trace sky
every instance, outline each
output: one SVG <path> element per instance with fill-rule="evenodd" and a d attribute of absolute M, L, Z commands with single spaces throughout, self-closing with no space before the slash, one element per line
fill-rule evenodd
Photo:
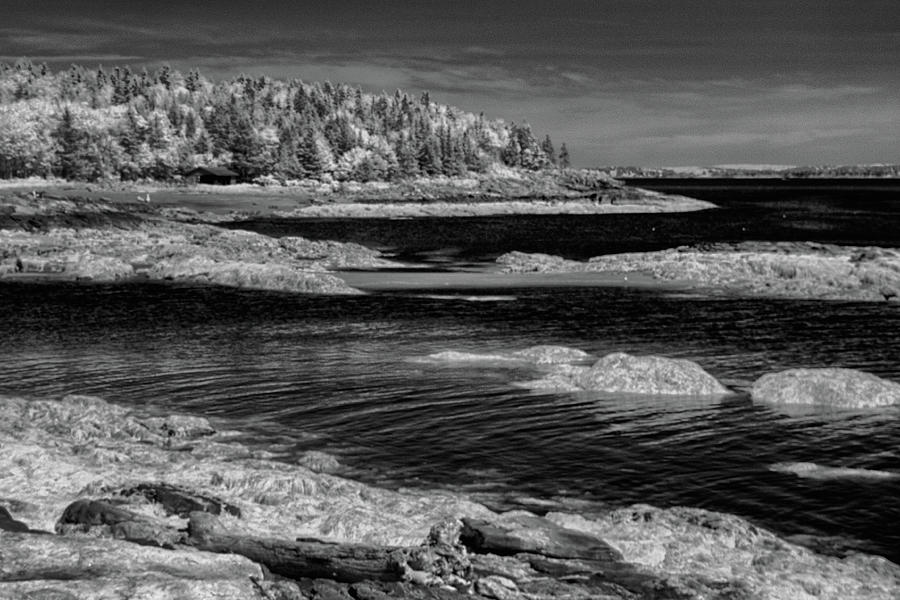
<path fill-rule="evenodd" d="M 0 62 L 26 57 L 60 69 L 72 64 L 158 68 L 163 63 L 185 72 L 194 67 L 214 79 L 241 74 L 349 83 L 374 92 L 402 89 L 415 94 L 428 89 L 432 100 L 507 121 L 528 122 L 537 133 L 567 144 L 575 166 L 763 164 L 794 165 L 900 163 L 900 0 L 456 0 L 208 1 L 0 0 Z"/>

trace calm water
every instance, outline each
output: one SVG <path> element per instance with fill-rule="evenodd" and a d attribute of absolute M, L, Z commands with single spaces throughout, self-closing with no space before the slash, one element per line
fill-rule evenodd
<path fill-rule="evenodd" d="M 511 384 L 538 376 L 523 366 L 424 364 L 413 360 L 443 350 L 489 353 L 548 343 L 577 347 L 597 355 L 618 350 L 690 358 L 741 393 L 763 373 L 791 367 L 836 366 L 860 368 L 900 382 L 900 310 L 892 305 L 708 298 L 621 289 L 565 288 L 383 292 L 360 297 L 319 297 L 161 285 L 0 284 L 0 392 L 56 396 L 71 392 L 97 394 L 112 401 L 207 414 L 253 433 L 253 441 L 292 459 L 310 448 L 335 453 L 353 476 L 384 485 L 461 488 L 491 499 L 525 497 L 574 501 L 585 507 L 645 502 L 662 506 L 689 505 L 741 514 L 783 533 L 840 536 L 846 545 L 900 560 L 900 529 L 885 525 L 900 522 L 900 481 L 808 480 L 768 470 L 774 462 L 795 461 L 900 472 L 900 409 L 875 412 L 792 412 L 753 404 L 744 393 L 716 401 L 581 394 L 535 394 Z M 516 218 L 447 220 L 441 229 L 456 249 L 418 234 L 434 224 L 397 221 L 409 237 L 397 241 L 412 254 L 461 261 L 515 248 L 522 233 L 543 223 L 565 223 L 568 239 L 589 240 L 589 245 L 615 244 L 591 236 L 612 226 L 599 218 Z M 873 242 L 899 244 L 900 211 L 883 197 L 871 198 L 855 218 L 841 196 L 817 205 L 747 198 L 728 209 L 737 222 L 754 214 L 793 232 L 804 222 L 845 241 L 870 231 Z M 729 227 L 721 214 L 716 220 L 705 214 L 661 217 L 681 236 L 717 236 Z M 380 224 L 344 222 L 342 231 L 379 231 Z M 474 301 L 479 295 L 513 294 L 499 301 Z M 781 219 L 782 208 L 804 215 Z M 485 239 L 484 223 L 498 235 Z"/>
<path fill-rule="evenodd" d="M 689 184 L 681 180 L 656 180 L 654 189 L 713 201 L 723 209 L 671 214 L 567 215 L 544 215 L 509 217 L 473 217 L 448 220 L 443 218 L 397 219 L 257 219 L 229 225 L 272 235 L 299 235 L 315 239 L 335 239 L 353 241 L 391 253 L 404 260 L 421 261 L 437 264 L 490 260 L 509 250 L 550 253 L 574 259 L 584 259 L 606 253 L 655 250 L 699 242 L 758 240 L 805 241 L 858 245 L 900 246 L 900 180 L 877 180 L 866 185 L 828 180 L 802 184 L 737 180 L 724 183 L 708 180 Z"/>

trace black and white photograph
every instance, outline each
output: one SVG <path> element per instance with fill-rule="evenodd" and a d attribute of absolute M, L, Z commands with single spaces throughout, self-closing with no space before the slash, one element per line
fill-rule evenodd
<path fill-rule="evenodd" d="M 0 600 L 898 600 L 900 596 L 900 0 L 343 0 L 175 1 L 0 0 Z"/>

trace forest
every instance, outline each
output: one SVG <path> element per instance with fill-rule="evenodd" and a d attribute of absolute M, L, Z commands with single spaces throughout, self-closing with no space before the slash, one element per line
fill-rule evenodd
<path fill-rule="evenodd" d="M 526 122 L 519 124 L 490 119 L 432 101 L 427 91 L 416 97 L 403 92 L 371 94 L 349 85 L 243 76 L 212 82 L 193 69 L 185 75 L 164 65 L 153 73 L 121 66 L 108 69 L 77 66 L 54 72 L 45 65 L 23 60 L 0 64 L 0 179 L 50 175 L 78 181 L 176 181 L 196 166 L 219 166 L 233 169 L 244 182 L 288 184 L 305 179 L 371 181 L 385 181 L 422 176 L 458 176 L 483 172 L 497 164 L 531 170 L 570 166 L 565 143 L 557 151 L 548 135 L 539 140 Z"/>

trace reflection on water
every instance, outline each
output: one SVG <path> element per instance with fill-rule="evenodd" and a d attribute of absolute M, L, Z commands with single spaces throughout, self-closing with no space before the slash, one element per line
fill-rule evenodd
<path fill-rule="evenodd" d="M 771 470 L 773 464 L 791 462 L 892 472 L 900 471 L 900 421 L 897 409 L 880 412 L 790 411 L 751 403 L 745 389 L 762 373 L 793 367 L 838 366 L 859 368 L 899 381 L 900 310 L 890 305 L 706 298 L 607 288 L 517 289 L 514 300 L 478 302 L 460 301 L 439 290 L 331 298 L 156 285 L 93 286 L 68 284 L 2 285 L 0 303 L 7 318 L 0 321 L 0 392 L 52 396 L 73 392 L 96 394 L 117 402 L 199 412 L 232 420 L 229 425 L 254 431 L 257 443 L 273 447 L 290 461 L 313 449 L 335 452 L 354 476 L 391 486 L 445 486 L 528 499 L 535 507 L 554 499 L 576 504 L 647 502 L 663 506 L 683 504 L 743 514 L 785 533 L 852 537 L 856 546 L 900 560 L 900 531 L 883 526 L 900 519 L 900 482 L 889 478 L 813 479 Z M 740 393 L 724 399 L 649 398 L 604 394 L 533 393 L 511 385 L 538 375 L 528 364 L 509 363 L 444 365 L 410 360 L 448 350 L 485 354 L 508 353 L 538 344 L 561 344 L 601 355 L 615 350 L 692 359 Z M 465 290 L 466 298 L 489 294 L 491 290 Z"/>

